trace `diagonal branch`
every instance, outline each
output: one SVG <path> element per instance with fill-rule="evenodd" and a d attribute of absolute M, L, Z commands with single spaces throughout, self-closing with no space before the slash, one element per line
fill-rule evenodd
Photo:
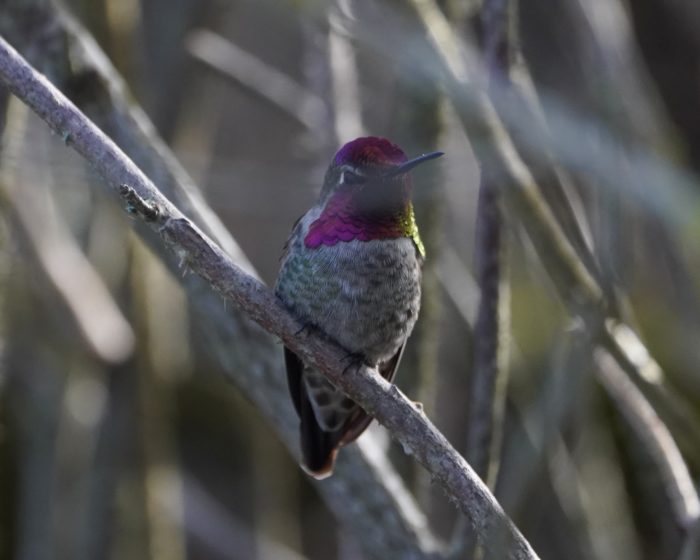
<path fill-rule="evenodd" d="M 281 338 L 290 348 L 327 375 L 329 379 L 391 431 L 407 453 L 414 456 L 443 488 L 449 497 L 469 519 L 477 535 L 490 546 L 500 546 L 505 541 L 511 559 L 536 559 L 534 551 L 508 518 L 487 488 L 463 459 L 432 424 L 397 388 L 381 378 L 375 369 L 361 365 L 353 375 L 343 375 L 345 354 L 342 349 L 310 333 L 300 334 L 301 327 L 266 286 L 233 263 L 229 257 L 168 201 L 121 150 L 83 115 L 70 101 L 24 61 L 12 47 L 0 38 L 0 78 L 11 91 L 34 110 L 68 144 L 89 161 L 103 177 L 111 191 L 121 197 L 127 210 L 160 236 L 172 252 L 190 269 L 202 277 L 218 292 L 267 330 Z"/>
<path fill-rule="evenodd" d="M 597 368 L 598 378 L 616 404 L 618 409 L 629 425 L 643 442 L 658 470 L 665 490 L 680 527 L 686 529 L 700 519 L 700 501 L 690 474 L 681 454 L 667 427 L 661 422 L 656 412 L 639 389 L 629 378 L 615 359 L 605 350 L 599 348 L 594 351 L 594 358 Z"/>
<path fill-rule="evenodd" d="M 190 55 L 235 82 L 243 86 L 286 116 L 292 118 L 311 132 L 316 132 L 321 125 L 326 108 L 324 101 L 283 73 L 273 68 L 231 42 L 209 30 L 201 29 L 192 32 L 187 39 L 187 48 Z"/>

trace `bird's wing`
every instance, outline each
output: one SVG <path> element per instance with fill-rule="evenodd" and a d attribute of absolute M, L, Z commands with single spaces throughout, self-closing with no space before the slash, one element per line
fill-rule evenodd
<path fill-rule="evenodd" d="M 284 349 L 284 355 L 287 374 L 288 387 L 295 408 L 298 415 L 301 416 L 301 399 L 303 364 L 297 355 L 285 346 Z"/>
<path fill-rule="evenodd" d="M 295 353 L 285 347 L 284 351 L 288 384 L 293 403 L 300 419 L 301 449 L 304 469 L 318 480 L 329 476 L 332 472 L 341 431 L 326 432 L 320 427 L 316 419 L 302 375 L 304 368 L 303 363 Z"/>
<path fill-rule="evenodd" d="M 302 219 L 305 215 L 300 215 L 294 223 L 290 231 L 290 234 L 285 243 L 283 247 L 282 252 L 279 258 L 281 265 L 282 269 L 287 258 L 289 250 L 298 235 L 300 235 L 300 228 Z"/>
<path fill-rule="evenodd" d="M 342 429 L 342 435 L 339 441 L 339 445 L 346 445 L 352 442 L 360 436 L 371 422 L 372 418 L 358 405 L 356 410 Z M 379 373 L 391 383 L 395 377 L 397 369 L 404 351 L 406 343 L 404 343 L 394 356 L 379 366 Z"/>
<path fill-rule="evenodd" d="M 300 419 L 301 448 L 304 468 L 310 475 L 320 479 L 329 476 L 332 472 L 338 448 L 354 441 L 367 427 L 373 419 L 359 405 L 355 405 L 355 409 L 343 427 L 336 431 L 329 432 L 322 429 L 317 420 L 302 376 L 304 368 L 303 363 L 295 353 L 285 347 L 284 351 L 287 374 L 288 384 L 293 403 Z M 379 368 L 380 374 L 391 383 L 394 378 L 406 344 L 404 344 L 391 359 L 381 364 Z"/>

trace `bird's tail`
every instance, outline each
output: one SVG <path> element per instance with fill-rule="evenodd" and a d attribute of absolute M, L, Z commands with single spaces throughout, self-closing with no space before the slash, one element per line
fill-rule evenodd
<path fill-rule="evenodd" d="M 304 390 L 303 392 L 300 414 L 300 426 L 302 461 L 302 466 L 308 474 L 319 480 L 329 477 L 333 472 L 335 460 L 338 450 L 340 437 L 338 433 L 324 431 L 319 425 L 315 417 L 311 404 Z"/>

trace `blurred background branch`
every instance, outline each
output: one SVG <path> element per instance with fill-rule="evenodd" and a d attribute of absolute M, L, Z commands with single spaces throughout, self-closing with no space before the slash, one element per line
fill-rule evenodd
<path fill-rule="evenodd" d="M 316 132 L 321 126 L 326 109 L 323 100 L 293 81 L 286 75 L 266 65 L 263 61 L 257 59 L 209 30 L 197 30 L 188 37 L 187 45 L 190 53 L 196 58 L 222 74 L 249 89 L 259 98 L 269 101 L 271 105 L 282 110 L 282 114 L 295 119 L 311 132 Z"/>

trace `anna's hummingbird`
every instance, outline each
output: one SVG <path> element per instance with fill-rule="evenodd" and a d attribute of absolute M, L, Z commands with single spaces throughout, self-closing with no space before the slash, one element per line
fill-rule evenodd
<path fill-rule="evenodd" d="M 298 220 L 285 247 L 275 293 L 303 324 L 319 330 L 342 346 L 352 356 L 374 367 L 390 382 L 393 378 L 406 341 L 413 328 L 419 311 L 421 267 L 425 254 L 415 220 L 411 197 L 411 179 L 407 172 L 422 162 L 441 156 L 439 151 L 409 160 L 399 147 L 383 138 L 363 137 L 348 143 L 337 152 L 326 173 L 322 190 L 316 204 Z M 306 365 L 285 346 L 285 359 L 290 393 L 300 420 L 301 446 L 304 470 L 320 479 L 331 475 L 338 448 L 354 441 L 372 420 L 360 407 L 332 385 L 323 374 Z"/>

